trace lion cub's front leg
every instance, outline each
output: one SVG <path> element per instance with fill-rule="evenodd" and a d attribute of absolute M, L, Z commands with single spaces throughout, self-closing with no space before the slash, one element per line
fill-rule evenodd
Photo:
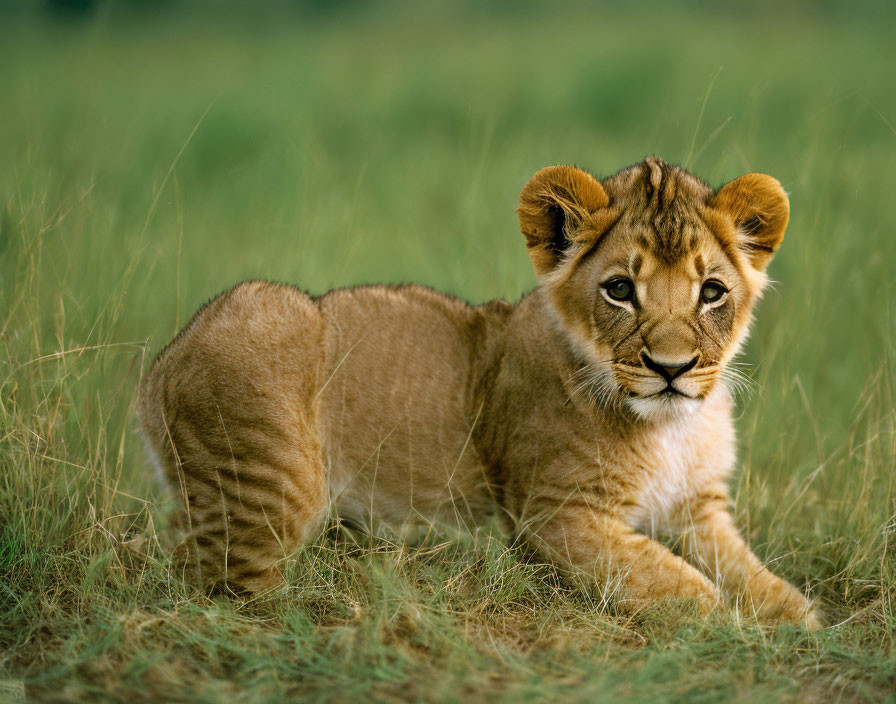
<path fill-rule="evenodd" d="M 724 497 L 705 498 L 691 508 L 691 526 L 686 535 L 688 549 L 692 559 L 703 567 L 727 590 L 743 601 L 760 620 L 776 623 L 784 621 L 795 623 L 804 622 L 811 631 L 821 627 L 821 616 L 801 592 L 788 582 L 769 571 L 747 545 L 736 528 Z"/>
<path fill-rule="evenodd" d="M 593 579 L 625 610 L 636 611 L 663 598 L 682 598 L 697 599 L 702 613 L 708 613 L 718 604 L 720 596 L 718 590 L 703 574 L 665 547 L 647 536 L 637 533 L 621 520 L 608 513 L 601 513 L 586 507 L 563 506 L 546 521 L 531 528 L 536 545 L 560 567 L 570 572 Z"/>

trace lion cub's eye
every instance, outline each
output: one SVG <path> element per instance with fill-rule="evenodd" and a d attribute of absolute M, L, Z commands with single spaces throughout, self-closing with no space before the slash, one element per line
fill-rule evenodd
<path fill-rule="evenodd" d="M 621 302 L 633 300 L 635 290 L 633 281 L 626 278 L 615 278 L 604 284 L 604 288 L 611 299 Z"/>
<path fill-rule="evenodd" d="M 713 303 L 719 301 L 728 291 L 719 281 L 709 280 L 703 284 L 700 295 L 701 301 L 705 303 Z"/>

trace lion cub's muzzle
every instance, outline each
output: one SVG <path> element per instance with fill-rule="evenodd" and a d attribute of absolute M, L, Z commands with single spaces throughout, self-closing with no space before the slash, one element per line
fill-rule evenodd
<path fill-rule="evenodd" d="M 701 399 L 707 395 L 719 371 L 718 366 L 713 364 L 698 366 L 701 361 L 700 353 L 687 358 L 676 360 L 658 358 L 650 355 L 646 350 L 642 350 L 636 363 L 617 363 L 613 365 L 617 382 L 630 398 L 651 398 L 684 397 L 692 399 Z"/>
<path fill-rule="evenodd" d="M 642 351 L 640 356 L 644 366 L 660 375 L 667 383 L 667 390 L 681 391 L 677 390 L 673 383 L 675 379 L 684 375 L 696 366 L 699 360 L 699 354 L 687 361 L 682 362 L 678 361 L 659 361 L 655 360 L 648 355 L 646 351 Z"/>

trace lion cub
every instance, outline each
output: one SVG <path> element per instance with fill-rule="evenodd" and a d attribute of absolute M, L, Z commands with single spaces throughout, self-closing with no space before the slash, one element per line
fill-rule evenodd
<path fill-rule="evenodd" d="M 765 268 L 783 238 L 789 214 L 788 200 L 778 181 L 763 174 L 747 174 L 716 191 L 681 169 L 653 157 L 601 181 L 576 167 L 556 166 L 538 171 L 522 190 L 517 214 L 540 285 L 514 306 L 498 300 L 478 307 L 418 286 L 366 286 L 311 297 L 288 285 L 246 282 L 210 301 L 160 354 L 142 384 L 139 404 L 142 427 L 171 487 L 182 499 L 185 537 L 177 552 L 201 581 L 254 592 L 281 580 L 277 563 L 315 536 L 328 511 L 355 524 L 452 521 L 466 525 L 496 513 L 562 569 L 594 582 L 626 608 L 635 609 L 665 597 L 694 598 L 704 611 L 715 607 L 723 589 L 765 620 L 819 624 L 818 615 L 798 590 L 766 569 L 741 538 L 728 510 L 727 480 L 736 460 L 726 367 L 746 339 L 752 309 L 766 282 Z M 658 533 L 684 535 L 684 559 L 653 538 Z"/>

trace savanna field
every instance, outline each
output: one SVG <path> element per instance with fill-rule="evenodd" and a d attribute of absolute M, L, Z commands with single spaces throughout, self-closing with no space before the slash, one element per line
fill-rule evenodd
<path fill-rule="evenodd" d="M 118 11 L 111 4 L 84 18 L 22 12 L 0 20 L 0 692 L 26 687 L 28 701 L 369 701 L 896 701 L 896 220 L 893 209 L 896 184 L 895 16 L 874 8 L 763 5 L 741 13 L 699 3 L 670 8 L 654 2 L 631 9 L 499 4 L 445 8 L 421 5 L 242 11 Z M 311 293 L 366 282 L 420 282 L 476 303 L 499 297 L 514 301 L 536 284 L 514 211 L 520 188 L 537 168 L 570 162 L 604 177 L 650 153 L 686 166 L 715 187 L 752 170 L 774 174 L 790 193 L 792 219 L 740 368 L 752 381 L 739 397 L 740 465 L 734 487 L 737 519 L 757 553 L 778 573 L 818 598 L 829 627 L 818 633 L 760 627 L 748 615 L 727 611 L 704 622 L 671 607 L 629 617 L 571 585 L 492 525 L 471 534 L 438 529 L 411 543 L 332 528 L 286 564 L 287 585 L 249 600 L 198 594 L 171 569 L 166 503 L 143 452 L 134 417 L 135 388 L 155 354 L 203 302 L 241 280 L 263 278 L 294 283 Z"/>

